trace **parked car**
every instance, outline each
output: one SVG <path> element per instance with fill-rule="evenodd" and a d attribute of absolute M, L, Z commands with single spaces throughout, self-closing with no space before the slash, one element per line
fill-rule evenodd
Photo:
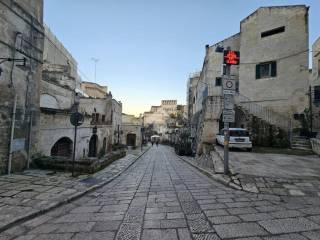
<path fill-rule="evenodd" d="M 250 137 L 249 131 L 243 128 L 229 128 L 230 132 L 229 147 L 232 148 L 245 149 L 248 151 L 252 151 L 252 143 Z M 219 133 L 216 138 L 216 143 L 223 146 L 224 144 L 224 129 L 222 129 Z"/>

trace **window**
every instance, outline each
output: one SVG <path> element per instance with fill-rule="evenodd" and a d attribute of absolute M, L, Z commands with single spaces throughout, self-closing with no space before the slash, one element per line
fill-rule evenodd
<path fill-rule="evenodd" d="M 92 122 L 95 122 L 95 113 L 92 113 Z"/>
<path fill-rule="evenodd" d="M 249 136 L 249 132 L 244 130 L 231 130 L 230 132 L 230 136 L 235 137 L 245 137 Z"/>
<path fill-rule="evenodd" d="M 319 103 L 320 101 L 320 84 L 319 86 L 315 86 L 314 89 L 314 102 Z"/>
<path fill-rule="evenodd" d="M 277 76 L 277 65 L 275 61 L 271 62 L 263 63 L 256 65 L 256 79 L 266 78 L 275 77 Z"/>
<path fill-rule="evenodd" d="M 96 113 L 96 122 L 99 122 L 99 115 L 100 114 Z"/>
<path fill-rule="evenodd" d="M 222 78 L 221 77 L 217 77 L 215 80 L 215 86 L 222 86 Z"/>
<path fill-rule="evenodd" d="M 283 26 L 281 27 L 280 27 L 270 30 L 266 31 L 261 33 L 261 38 L 267 37 L 273 35 L 278 34 L 284 32 L 285 32 L 285 27 Z"/>

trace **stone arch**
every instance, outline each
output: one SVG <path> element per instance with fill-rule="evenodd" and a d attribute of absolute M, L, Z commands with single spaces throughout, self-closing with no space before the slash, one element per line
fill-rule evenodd
<path fill-rule="evenodd" d="M 237 107 L 235 109 L 235 123 L 231 126 L 241 128 L 247 128 L 248 126 L 248 116 L 246 114 L 241 108 Z"/>
<path fill-rule="evenodd" d="M 55 143 L 51 149 L 51 156 L 55 156 L 64 157 L 70 158 L 72 155 L 73 149 L 72 151 L 73 146 L 73 142 L 70 138 L 66 137 L 62 137 L 57 141 Z"/>
<path fill-rule="evenodd" d="M 41 94 L 40 99 L 40 107 L 54 109 L 59 109 L 59 103 L 57 99 L 53 96 L 49 94 L 43 93 L 45 94 Z"/>

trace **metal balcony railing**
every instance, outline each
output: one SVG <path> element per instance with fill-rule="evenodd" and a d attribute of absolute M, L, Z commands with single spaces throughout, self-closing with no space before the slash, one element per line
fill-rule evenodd
<path fill-rule="evenodd" d="M 238 93 L 235 96 L 235 105 L 236 105 L 246 111 L 250 114 L 259 118 L 270 124 L 278 127 L 284 130 L 289 130 L 290 124 L 290 120 L 286 117 L 278 113 L 267 107 L 258 104 L 247 97 Z"/>

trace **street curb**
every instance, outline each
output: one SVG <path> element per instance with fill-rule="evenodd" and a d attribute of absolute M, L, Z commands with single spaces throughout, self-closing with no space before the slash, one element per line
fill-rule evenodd
<path fill-rule="evenodd" d="M 194 164 L 176 154 L 176 156 L 193 167 L 198 169 L 199 171 L 217 181 L 228 187 L 230 187 L 236 190 L 246 191 L 241 188 L 241 187 L 231 182 L 231 180 L 228 180 L 222 177 L 219 176 L 221 175 L 214 174 L 209 171 Z"/>
<path fill-rule="evenodd" d="M 107 180 L 98 184 L 94 185 L 90 187 L 84 191 L 76 193 L 68 197 L 62 201 L 55 203 L 49 204 L 49 206 L 45 208 L 32 213 L 17 218 L 13 221 L 4 226 L 0 227 L 0 233 L 20 223 L 27 221 L 36 217 L 44 214 L 52 210 L 61 206 L 72 202 L 87 194 L 104 186 L 111 182 L 121 175 L 124 172 L 131 166 L 147 152 L 152 148 L 149 147 L 142 153 L 136 157 L 136 159 L 129 164 L 120 172 L 114 176 Z"/>

